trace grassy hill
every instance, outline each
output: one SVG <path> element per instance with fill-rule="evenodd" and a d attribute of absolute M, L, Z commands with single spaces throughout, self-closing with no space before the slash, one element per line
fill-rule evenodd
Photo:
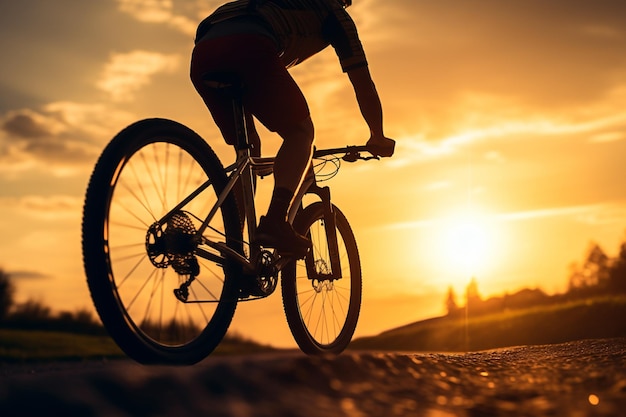
<path fill-rule="evenodd" d="M 611 297 L 607 296 L 545 305 L 522 309 L 512 309 L 497 313 L 474 316 L 462 314 L 454 317 L 445 316 L 417 322 L 384 332 L 376 336 L 354 339 L 349 349 L 368 350 L 451 352 L 472 351 L 511 346 L 538 344 L 550 344 L 592 338 L 626 337 L 626 296 Z M 60 331 L 0 329 L 0 363 L 111 358 L 122 358 L 126 356 L 107 335 L 91 335 Z M 236 336 L 224 339 L 213 354 L 234 354 L 272 350 Z"/>
<path fill-rule="evenodd" d="M 71 360 L 95 358 L 105 358 L 122 357 L 123 353 L 108 336 L 98 336 L 56 331 L 9 329 L 0 329 L 0 362 L 15 362 L 61 360 Z"/>
<path fill-rule="evenodd" d="M 351 349 L 361 349 L 407 351 L 440 351 L 453 352 L 481 350 L 509 346 L 560 343 L 575 340 L 594 338 L 626 337 L 626 296 L 608 297 L 579 300 L 483 315 L 475 317 L 463 315 L 455 317 L 441 317 L 418 322 L 387 331 L 376 336 L 355 339 L 350 346 Z"/>
<path fill-rule="evenodd" d="M 103 335 L 93 335 L 59 331 L 8 329 L 0 329 L 0 363 L 41 362 L 111 358 L 122 358 L 127 357 L 109 336 Z M 260 345 L 237 336 L 228 336 L 220 344 L 213 354 L 236 354 L 256 352 L 271 350 L 270 347 Z"/>

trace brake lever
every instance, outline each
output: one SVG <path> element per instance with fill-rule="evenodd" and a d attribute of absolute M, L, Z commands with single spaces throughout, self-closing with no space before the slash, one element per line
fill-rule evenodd
<path fill-rule="evenodd" d="M 377 156 L 361 156 L 360 152 L 354 151 L 350 151 L 343 156 L 342 159 L 343 160 L 347 162 L 355 162 L 358 160 L 363 160 L 365 161 L 373 159 L 381 159 Z"/>
<path fill-rule="evenodd" d="M 351 151 L 350 151 L 343 156 L 342 159 L 343 160 L 347 162 L 354 162 L 361 158 L 359 152 Z"/>

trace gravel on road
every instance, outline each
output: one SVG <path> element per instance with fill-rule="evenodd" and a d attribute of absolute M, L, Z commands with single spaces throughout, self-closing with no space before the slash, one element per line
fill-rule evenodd
<path fill-rule="evenodd" d="M 309 357 L 293 352 L 234 357 L 212 357 L 192 367 L 144 366 L 125 360 L 0 367 L 0 416 L 115 416 L 308 417 L 415 416 L 419 417 L 560 416 L 626 416 L 626 339 L 578 341 L 559 345 L 527 346 L 458 354 L 436 353 L 402 353 L 348 352 L 336 357 Z"/>

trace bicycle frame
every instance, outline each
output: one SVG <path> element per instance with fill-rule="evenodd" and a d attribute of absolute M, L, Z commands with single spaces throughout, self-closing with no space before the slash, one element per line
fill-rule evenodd
<path fill-rule="evenodd" d="M 241 182 L 241 186 L 243 190 L 244 216 L 242 223 L 247 222 L 247 229 L 249 240 L 253 242 L 256 231 L 256 210 L 254 200 L 254 177 L 272 168 L 274 161 L 274 157 L 253 157 L 246 151 L 241 154 L 236 162 L 225 169 L 229 177 L 229 181 L 197 232 L 200 237 L 208 226 L 217 212 L 219 207 L 233 190 L 237 182 Z M 316 182 L 314 174 L 311 170 L 306 176 L 300 189 L 288 214 L 288 219 L 292 224 L 298 212 L 302 207 L 302 200 L 306 194 L 316 194 L 324 204 L 325 212 L 325 227 L 328 238 L 329 249 L 333 274 L 332 279 L 341 279 L 341 270 L 335 224 L 335 218 L 333 213 L 329 187 L 319 187 Z M 227 246 L 222 242 L 215 242 L 202 238 L 201 242 L 227 256 L 235 259 L 251 272 L 255 269 L 252 262 L 256 257 L 258 248 L 250 246 L 251 252 L 249 259 Z M 182 202 L 173 210 L 178 210 L 197 195 L 210 186 L 210 181 L 207 181 Z M 212 260 L 217 260 L 216 255 L 199 247 L 196 254 Z M 282 259 L 277 264 L 278 270 L 291 259 Z M 315 277 L 313 265 L 306 265 L 311 272 L 309 276 Z"/>
<path fill-rule="evenodd" d="M 211 223 L 219 208 L 233 191 L 237 182 L 241 182 L 243 191 L 244 213 L 245 219 L 242 219 L 242 224 L 247 220 L 247 229 L 249 240 L 253 240 L 256 230 L 256 210 L 254 200 L 254 177 L 273 168 L 274 157 L 252 157 L 248 148 L 238 151 L 239 155 L 236 162 L 224 169 L 229 176 L 227 184 L 200 226 L 197 231 L 197 241 L 217 251 L 219 255 L 209 251 L 199 246 L 196 250 L 197 255 L 215 262 L 221 262 L 224 256 L 230 257 L 242 264 L 247 272 L 254 272 L 254 267 L 253 261 L 256 257 L 258 248 L 251 247 L 251 253 L 249 259 L 227 246 L 225 242 L 214 242 L 203 237 L 203 233 Z M 332 277 L 318 277 L 318 279 L 341 279 L 341 264 L 339 259 L 335 220 L 329 187 L 321 187 L 317 184 L 315 176 L 311 168 L 307 174 L 296 196 L 288 214 L 288 219 L 292 224 L 298 212 L 302 207 L 302 202 L 305 195 L 310 194 L 317 195 L 324 206 L 325 220 L 324 224 L 328 241 L 331 263 Z M 211 186 L 211 181 L 207 180 L 186 197 L 158 221 L 162 224 L 167 223 L 168 219 L 205 190 Z M 348 155 L 353 155 L 366 149 L 363 147 L 345 147 L 318 151 L 314 152 L 315 157 L 344 153 Z M 276 265 L 279 270 L 292 259 L 281 258 Z M 307 264 L 307 269 L 311 278 L 316 276 L 314 265 Z"/>
<path fill-rule="evenodd" d="M 228 183 L 196 232 L 197 242 L 216 250 L 220 255 L 211 252 L 199 246 L 196 249 L 196 255 L 218 263 L 225 257 L 231 257 L 241 264 L 247 273 L 255 273 L 254 262 L 259 254 L 259 248 L 250 244 L 254 240 L 257 224 L 254 198 L 255 192 L 254 178 L 260 173 L 273 168 L 275 157 L 253 157 L 251 151 L 240 91 L 236 84 L 219 84 L 219 88 L 231 97 L 235 123 L 237 156 L 236 162 L 224 169 L 228 176 Z M 237 182 L 241 183 L 244 219 L 240 219 L 242 224 L 247 223 L 247 229 L 251 254 L 248 258 L 231 248 L 224 242 L 215 242 L 203 237 L 205 231 L 224 202 L 233 191 Z M 306 194 L 316 194 L 324 205 L 324 223 L 331 262 L 332 276 L 320 276 L 311 261 L 307 261 L 308 276 L 320 280 L 341 278 L 341 265 L 339 256 L 335 216 L 330 196 L 330 187 L 318 187 L 312 167 L 310 167 L 296 195 L 288 214 L 288 221 L 293 224 L 299 210 L 303 209 L 302 202 Z M 313 157 L 319 157 L 344 153 L 344 160 L 351 162 L 361 159 L 370 159 L 375 157 L 361 157 L 359 152 L 368 150 L 364 147 L 349 146 L 344 148 L 338 148 L 315 151 Z M 162 224 L 211 185 L 208 179 L 159 220 Z M 292 259 L 278 258 L 275 267 L 279 270 Z"/>

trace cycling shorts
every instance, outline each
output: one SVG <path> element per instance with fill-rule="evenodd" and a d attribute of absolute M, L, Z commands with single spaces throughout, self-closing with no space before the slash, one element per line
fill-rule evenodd
<path fill-rule="evenodd" d="M 208 72 L 232 72 L 241 78 L 245 87 L 243 99 L 246 111 L 252 114 L 269 130 L 280 133 L 300 124 L 309 117 L 309 107 L 300 89 L 285 67 L 278 55 L 276 45 L 271 38 L 257 34 L 238 34 L 203 40 L 196 45 L 192 54 L 191 71 L 191 79 L 196 89 L 203 99 L 228 144 L 235 144 L 235 134 L 233 126 L 233 115 L 231 102 L 216 91 L 204 85 L 201 77 Z"/>

